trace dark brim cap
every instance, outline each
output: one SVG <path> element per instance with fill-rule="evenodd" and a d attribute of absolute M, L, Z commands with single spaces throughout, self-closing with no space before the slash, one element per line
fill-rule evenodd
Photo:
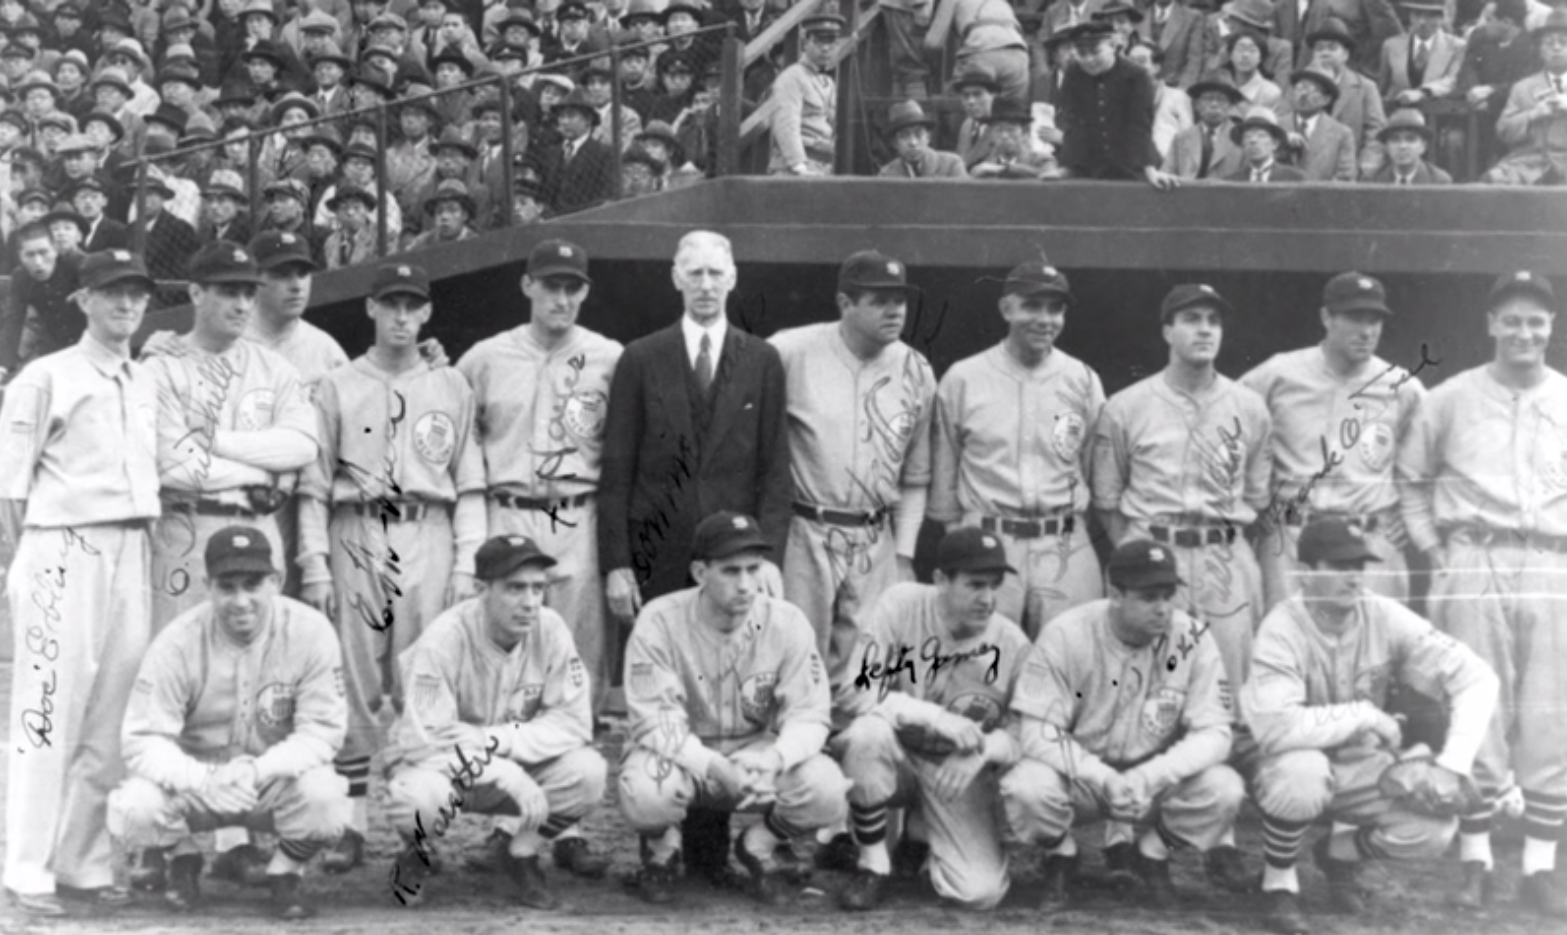
<path fill-rule="evenodd" d="M 1040 295 L 1055 295 L 1071 299 L 1070 287 L 1066 276 L 1054 267 L 1038 260 L 1021 263 L 1009 273 L 1003 285 L 1003 295 L 1033 296 Z"/>
<path fill-rule="evenodd" d="M 850 289 L 912 292 L 918 288 L 908 284 L 906 266 L 900 261 L 874 250 L 853 253 L 841 266 L 838 278 L 838 292 L 844 292 Z"/>
<path fill-rule="evenodd" d="M 1381 283 L 1374 278 L 1357 272 L 1347 272 L 1332 278 L 1324 288 L 1323 307 L 1331 314 L 1345 314 L 1358 311 L 1371 312 L 1390 317 L 1394 312 L 1387 306 L 1385 291 Z"/>
<path fill-rule="evenodd" d="M 1305 68 L 1293 72 L 1290 76 L 1290 84 L 1292 85 L 1304 80 L 1314 82 L 1332 102 L 1336 102 L 1340 94 L 1340 90 L 1337 83 L 1331 76 L 1311 68 Z"/>
<path fill-rule="evenodd" d="M 771 545 L 765 537 L 755 519 L 737 512 L 721 511 L 708 516 L 699 523 L 694 532 L 692 543 L 692 557 L 697 560 L 708 561 L 721 560 L 745 551 L 771 551 Z"/>
<path fill-rule="evenodd" d="M 586 252 L 579 246 L 564 240 L 554 239 L 540 242 L 531 252 L 527 265 L 527 274 L 535 281 L 554 276 L 570 276 L 591 285 L 592 281 L 587 271 L 588 260 Z"/>
<path fill-rule="evenodd" d="M 253 527 L 235 525 L 223 528 L 210 538 L 205 549 L 205 563 L 207 576 L 212 579 L 233 573 L 256 574 L 268 574 L 276 572 L 272 559 L 271 543 L 262 531 Z"/>
<path fill-rule="evenodd" d="M 423 267 L 411 264 L 385 264 L 377 269 L 371 290 L 372 297 L 378 301 L 398 294 L 413 295 L 427 301 L 430 297 L 428 273 Z"/>
<path fill-rule="evenodd" d="M 1217 308 L 1224 314 L 1233 313 L 1233 307 L 1212 287 L 1206 284 L 1182 284 L 1173 288 L 1162 302 L 1160 311 L 1162 320 L 1169 321 L 1176 313 L 1189 308 L 1201 306 L 1209 306 Z"/>
<path fill-rule="evenodd" d="M 977 527 L 959 527 L 946 534 L 938 544 L 935 563 L 936 568 L 945 572 L 1017 572 L 1008 562 L 1004 545 L 1000 538 Z"/>
<path fill-rule="evenodd" d="M 1107 564 L 1106 572 L 1111 584 L 1123 590 L 1133 590 L 1152 587 L 1179 586 L 1184 583 L 1179 574 L 1175 555 L 1169 547 L 1147 539 L 1139 539 L 1126 542 L 1114 550 Z"/>
<path fill-rule="evenodd" d="M 507 577 L 522 567 L 535 565 L 546 568 L 556 565 L 557 560 L 543 551 L 532 538 L 518 535 L 492 537 L 481 545 L 475 556 L 475 577 L 482 581 L 492 581 Z"/>
<path fill-rule="evenodd" d="M 291 232 L 273 230 L 261 233 L 251 240 L 249 247 L 259 268 L 264 271 L 274 270 L 290 264 L 307 266 L 312 272 L 319 268 L 310 254 L 310 246 L 307 239 Z M 275 185 L 268 188 L 269 192 L 274 189 Z"/>
<path fill-rule="evenodd" d="M 1525 270 L 1502 275 L 1493 282 L 1487 298 L 1487 308 L 1494 308 L 1500 301 L 1512 295 L 1527 295 L 1535 297 L 1548 309 L 1554 313 L 1557 309 L 1557 301 L 1553 286 L 1548 278 L 1538 273 Z"/>
<path fill-rule="evenodd" d="M 1302 564 L 1314 564 L 1322 562 L 1378 562 L 1382 560 L 1366 541 L 1363 529 L 1357 524 L 1339 518 L 1324 518 L 1311 520 L 1302 531 L 1297 544 L 1297 557 Z"/>
<path fill-rule="evenodd" d="M 254 258 L 246 248 L 222 241 L 217 241 L 207 245 L 192 256 L 188 264 L 187 279 L 198 284 L 237 283 L 260 284 L 262 280 Z"/>
<path fill-rule="evenodd" d="M 155 287 L 154 281 L 147 271 L 141 258 L 126 250 L 114 249 L 88 254 L 83 261 L 81 269 L 81 285 L 87 289 L 100 289 L 115 283 L 132 280 L 141 282 L 150 290 Z"/>

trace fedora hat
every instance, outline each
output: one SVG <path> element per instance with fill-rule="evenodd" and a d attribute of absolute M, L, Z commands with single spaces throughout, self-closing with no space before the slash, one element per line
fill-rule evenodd
<path fill-rule="evenodd" d="M 1399 132 L 1413 132 L 1419 135 L 1430 145 L 1433 135 L 1423 114 L 1417 108 L 1400 108 L 1388 116 L 1386 124 L 1377 134 L 1378 141 L 1385 144 L 1392 134 Z"/>
<path fill-rule="evenodd" d="M 1272 109 L 1265 107 L 1252 107 L 1241 121 L 1231 129 L 1231 140 L 1239 146 L 1246 132 L 1251 129 L 1265 129 L 1272 135 L 1281 148 L 1288 144 L 1288 134 L 1280 125 L 1276 116 Z"/>
<path fill-rule="evenodd" d="M 934 118 L 926 114 L 918 102 L 913 100 L 908 100 L 893 104 L 888 113 L 888 122 L 884 132 L 887 137 L 894 137 L 904 129 L 914 126 L 934 127 L 937 122 Z"/>
<path fill-rule="evenodd" d="M 1204 93 L 1218 93 L 1227 97 L 1233 105 L 1240 104 L 1246 100 L 1245 96 L 1234 84 L 1225 73 L 1215 72 L 1204 76 L 1187 89 L 1187 93 L 1194 103 Z"/>

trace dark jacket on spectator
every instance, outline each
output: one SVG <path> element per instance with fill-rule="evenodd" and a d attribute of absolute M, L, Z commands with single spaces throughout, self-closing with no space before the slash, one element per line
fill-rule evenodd
<path fill-rule="evenodd" d="M 130 249 L 129 230 L 126 225 L 105 215 L 89 227 L 89 233 L 82 246 L 83 253 L 91 253 L 114 249 Z"/>
<path fill-rule="evenodd" d="M 19 267 L 12 281 L 11 296 L 0 324 L 0 366 L 14 371 L 20 363 L 20 344 L 29 307 L 34 310 L 40 326 L 39 343 L 33 350 L 34 358 L 75 345 L 85 330 L 86 320 L 79 308 L 69 297 L 80 287 L 79 270 L 80 254 L 60 254 L 51 278 L 41 282 Z"/>
<path fill-rule="evenodd" d="M 1154 87 L 1150 75 L 1119 56 L 1112 67 L 1100 75 L 1092 76 L 1080 68 L 1071 68 L 1066 76 L 1058 104 L 1057 122 L 1065 138 L 1057 161 L 1076 177 L 1100 179 L 1142 179 L 1145 168 L 1160 162 L 1151 137 L 1154 109 Z"/>
<path fill-rule="evenodd" d="M 546 170 L 546 201 L 557 215 L 579 210 L 610 200 L 614 190 L 614 165 L 613 154 L 607 145 L 588 137 L 581 143 L 581 147 L 569 163 L 564 162 L 563 146 L 556 146 L 548 158 Z"/>
<path fill-rule="evenodd" d="M 143 253 L 150 273 L 154 279 L 182 279 L 186 278 L 188 261 L 200 245 L 200 241 L 193 227 L 182 219 L 171 214 L 165 210 L 159 212 L 158 216 L 146 222 Z"/>

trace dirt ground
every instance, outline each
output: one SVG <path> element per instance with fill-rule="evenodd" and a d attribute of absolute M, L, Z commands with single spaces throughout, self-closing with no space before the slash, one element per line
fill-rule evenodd
<path fill-rule="evenodd" d="M 521 925 L 535 931 L 573 935 L 784 933 L 823 935 L 850 927 L 866 935 L 972 935 L 1043 930 L 1068 935 L 1114 931 L 1128 935 L 1179 933 L 1226 935 L 1261 931 L 1258 898 L 1222 895 L 1206 887 L 1196 855 L 1177 855 L 1175 880 L 1184 897 L 1181 909 L 1156 914 L 1098 886 L 1097 828 L 1082 832 L 1085 877 L 1074 889 L 1074 909 L 1045 919 L 1032 910 L 1033 866 L 1015 867 L 1012 891 L 999 911 L 980 915 L 946 908 L 918 882 L 899 883 L 880 911 L 851 917 L 837 910 L 832 897 L 847 877 L 819 871 L 787 909 L 765 909 L 743 894 L 686 881 L 674 906 L 652 908 L 625 890 L 620 880 L 636 869 L 636 843 L 613 806 L 614 782 L 604 807 L 584 822 L 585 834 L 595 846 L 615 855 L 610 879 L 591 883 L 546 870 L 568 909 L 546 915 L 509 902 L 501 878 L 464 871 L 464 855 L 478 852 L 489 827 L 485 819 L 463 815 L 436 847 L 448 869 L 426 883 L 427 902 L 418 909 L 404 909 L 392 895 L 388 876 L 396 841 L 388 826 L 374 817 L 365 867 L 342 877 L 313 873 L 306 882 L 321 911 L 317 918 L 289 929 L 307 935 L 434 935 L 515 932 Z M 1324 914 L 1315 916 L 1316 932 L 1344 935 L 1402 931 L 1422 935 L 1560 933 L 1564 927 L 1529 916 L 1512 904 L 1517 881 L 1517 846 L 1501 843 L 1498 860 L 1504 871 L 1503 905 L 1485 918 L 1456 915 L 1443 908 L 1442 894 L 1457 878 L 1457 865 L 1446 861 L 1376 867 L 1382 901 L 1376 916 L 1353 920 Z M 281 925 L 266 916 L 265 893 L 203 879 L 206 906 L 199 914 L 181 917 L 164 913 L 156 896 L 138 894 L 137 903 L 109 917 L 84 910 L 59 922 L 32 922 L 8 907 L 0 908 L 0 933 L 138 933 L 272 932 Z M 1306 858 L 1301 871 L 1309 907 L 1325 911 L 1325 884 Z M 1242 848 L 1260 863 L 1260 831 L 1254 814 L 1247 813 L 1241 825 Z M 613 729 L 600 738 L 602 752 L 614 764 L 621 742 Z M 9 706 L 10 665 L 0 666 L 0 705 Z"/>

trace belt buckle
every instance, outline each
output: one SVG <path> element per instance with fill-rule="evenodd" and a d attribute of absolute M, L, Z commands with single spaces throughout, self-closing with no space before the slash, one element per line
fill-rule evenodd
<path fill-rule="evenodd" d="M 1197 548 L 1203 545 L 1203 538 L 1200 530 L 1186 529 L 1173 529 L 1173 545 L 1184 548 Z"/>

